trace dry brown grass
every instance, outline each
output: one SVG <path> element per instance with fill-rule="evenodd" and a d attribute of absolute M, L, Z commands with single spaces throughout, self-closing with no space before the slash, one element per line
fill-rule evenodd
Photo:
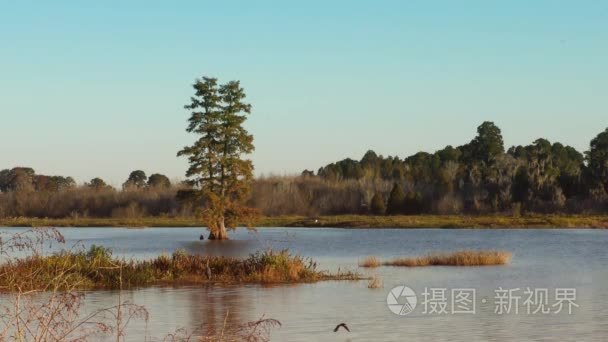
<path fill-rule="evenodd" d="M 43 228 L 13 233 L 0 231 L 0 292 L 3 297 L 0 303 L 0 341 L 17 341 L 50 342 L 106 340 L 125 341 L 134 339 L 127 336 L 127 326 L 134 320 L 148 321 L 148 311 L 142 306 L 123 299 L 122 288 L 130 281 L 145 281 L 144 272 L 168 272 L 178 277 L 191 275 L 192 270 L 210 261 L 210 267 L 225 267 L 219 277 L 231 270 L 239 274 L 245 269 L 257 274 L 260 268 L 274 273 L 269 281 L 287 278 L 291 281 L 301 280 L 317 266 L 313 262 L 304 265 L 304 259 L 291 256 L 285 252 L 271 252 L 261 253 L 244 260 L 240 270 L 232 269 L 237 259 L 216 258 L 211 260 L 196 256 L 189 256 L 181 251 L 174 253 L 172 257 L 164 255 L 146 263 L 137 263 L 111 258 L 109 250 L 98 246 L 91 248 L 88 252 L 74 251 L 44 256 L 43 247 L 66 243 L 64 238 L 57 229 Z M 217 331 L 214 325 L 203 325 L 191 332 L 181 328 L 163 338 L 151 338 L 155 341 L 239 341 L 262 342 L 269 341 L 271 330 L 282 325 L 277 319 L 262 317 L 256 321 L 245 322 L 229 320 L 227 311 L 223 326 Z M 79 289 L 100 283 L 101 278 L 107 278 L 109 287 L 117 288 L 115 299 L 105 307 L 89 310 L 84 303 L 86 292 Z M 345 277 L 350 273 L 341 273 L 336 277 Z M 324 272 L 322 276 L 334 277 Z"/>
<path fill-rule="evenodd" d="M 507 264 L 511 260 L 512 254 L 508 252 L 492 250 L 464 250 L 451 253 L 435 253 L 420 257 L 408 258 L 400 258 L 382 263 L 382 265 L 391 266 L 417 267 L 426 266 L 475 266 L 498 265 L 502 265 Z"/>
<path fill-rule="evenodd" d="M 37 288 L 52 281 L 57 277 L 57 270 L 62 269 L 65 276 L 70 278 L 70 284 L 79 289 L 102 288 L 130 288 L 134 287 L 166 284 L 239 283 L 286 283 L 313 282 L 327 280 L 358 280 L 361 276 L 352 272 L 342 272 L 335 274 L 317 269 L 317 263 L 311 259 L 293 255 L 286 251 L 275 251 L 269 250 L 253 254 L 246 258 L 214 257 L 187 254 L 184 250 L 177 250 L 171 255 L 162 255 L 150 260 L 126 260 L 113 257 L 109 249 L 94 245 L 87 251 L 66 251 L 44 256 L 37 254 L 8 261 L 0 265 L 0 274 L 7 275 L 0 278 L 0 290 L 13 291 L 18 289 L 27 290 Z M 27 281 L 18 283 L 14 280 L 22 274 L 31 274 Z M 58 265 L 70 265 L 67 269 L 58 268 Z M 209 271 L 210 277 L 207 276 L 207 266 Z"/>
<path fill-rule="evenodd" d="M 373 289 L 383 288 L 383 283 L 381 278 L 379 276 L 375 275 L 369 280 L 368 284 L 368 288 Z"/>
<path fill-rule="evenodd" d="M 428 215 L 394 216 L 339 215 L 335 216 L 272 216 L 260 217 L 253 226 L 260 227 L 330 227 L 353 228 L 458 228 L 508 228 L 608 228 L 608 215 L 527 215 L 518 217 L 499 215 L 466 216 L 460 215 Z M 74 217 L 61 218 L 9 217 L 2 218 L 0 212 L 0 226 L 13 227 L 136 227 L 199 227 L 203 224 L 200 219 L 193 216 L 175 215 L 122 218 Z"/>
<path fill-rule="evenodd" d="M 364 267 L 373 268 L 381 266 L 381 262 L 377 257 L 373 256 L 369 256 L 363 259 L 364 260 L 359 261 L 359 267 Z"/>

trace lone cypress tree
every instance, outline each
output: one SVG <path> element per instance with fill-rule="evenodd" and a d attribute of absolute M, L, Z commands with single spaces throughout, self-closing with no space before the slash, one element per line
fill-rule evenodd
<path fill-rule="evenodd" d="M 405 206 L 405 195 L 401 187 L 396 183 L 395 183 L 390 193 L 387 206 L 387 214 L 391 215 L 402 214 Z"/>
<path fill-rule="evenodd" d="M 371 200 L 370 206 L 371 212 L 372 214 L 377 215 L 382 215 L 386 212 L 386 208 L 383 196 L 379 193 L 375 193 Z"/>
<path fill-rule="evenodd" d="M 194 82 L 195 95 L 185 108 L 191 111 L 187 132 L 198 134 L 199 138 L 193 145 L 184 147 L 177 155 L 188 157 L 190 166 L 186 173 L 195 189 L 195 196 L 203 202 L 202 217 L 210 232 L 209 239 L 228 239 L 227 229 L 234 229 L 238 223 L 245 223 L 248 227 L 256 213 L 254 209 L 244 206 L 245 196 L 248 194 L 253 177 L 253 165 L 251 160 L 243 159 L 242 155 L 250 154 L 254 150 L 253 138 L 242 125 L 251 111 L 251 105 L 243 102 L 245 94 L 238 81 L 232 81 L 218 87 L 216 78 L 204 77 Z"/>

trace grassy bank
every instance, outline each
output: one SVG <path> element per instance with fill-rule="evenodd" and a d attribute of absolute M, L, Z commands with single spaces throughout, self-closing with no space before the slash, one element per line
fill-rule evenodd
<path fill-rule="evenodd" d="M 372 256 L 366 258 L 359 262 L 359 267 L 364 267 L 373 268 L 381 266 L 421 267 L 428 266 L 477 266 L 500 265 L 508 264 L 512 256 L 509 252 L 489 250 L 490 251 L 465 250 L 448 253 L 441 253 L 429 254 L 424 256 L 407 258 L 398 258 L 383 262 L 376 257 Z"/>
<path fill-rule="evenodd" d="M 322 216 L 313 218 L 300 216 L 261 217 L 255 224 L 256 227 L 330 227 L 353 228 L 515 228 L 608 228 L 608 216 L 564 215 L 536 215 L 514 216 L 487 215 L 481 216 L 437 215 L 390 216 L 340 215 L 336 216 Z M 15 227 L 41 227 L 45 226 L 64 227 L 201 227 L 201 221 L 191 217 L 153 217 L 131 218 L 67 218 L 63 219 L 29 218 L 22 217 L 0 219 L 0 226 Z"/>
<path fill-rule="evenodd" d="M 19 285 L 19 290 L 38 289 L 48 286 L 61 289 L 62 284 L 55 284 L 58 280 L 78 289 L 103 288 L 128 288 L 153 285 L 165 285 L 253 283 L 271 284 L 276 283 L 292 283 L 313 282 L 325 280 L 355 280 L 362 279 L 357 273 L 343 272 L 336 274 L 318 270 L 314 261 L 290 254 L 286 251 L 277 252 L 269 251 L 256 253 L 244 259 L 225 257 L 209 257 L 197 255 L 191 255 L 179 250 L 170 255 L 162 255 L 151 260 L 136 261 L 114 258 L 108 249 L 98 246 L 92 246 L 88 252 L 63 252 L 47 256 L 34 255 L 29 257 L 10 260 L 0 266 L 0 289 L 9 291 L 16 290 Z"/>

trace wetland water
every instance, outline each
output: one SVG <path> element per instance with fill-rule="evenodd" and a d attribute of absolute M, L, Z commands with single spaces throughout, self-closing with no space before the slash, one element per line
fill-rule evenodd
<path fill-rule="evenodd" d="M 136 341 L 161 338 L 178 328 L 194 328 L 203 324 L 221 327 L 228 311 L 229 324 L 255 320 L 263 316 L 279 319 L 283 326 L 272 331 L 272 341 L 417 341 L 465 340 L 469 341 L 552 340 L 599 341 L 608 336 L 608 272 L 608 230 L 513 229 L 476 230 L 460 229 L 356 229 L 312 228 L 262 228 L 253 233 L 243 229 L 232 232 L 230 241 L 217 242 L 199 241 L 200 228 L 158 228 L 136 229 L 110 228 L 60 228 L 66 239 L 66 247 L 80 241 L 86 249 L 93 244 L 110 247 L 115 255 L 130 258 L 148 258 L 180 248 L 190 253 L 233 256 L 244 256 L 264 248 L 289 249 L 292 253 L 314 258 L 322 269 L 357 270 L 365 275 L 377 275 L 382 279 L 383 289 L 367 289 L 367 281 L 337 281 L 267 287 L 257 285 L 235 286 L 159 287 L 123 291 L 122 298 L 146 306 L 150 314 L 148 325 L 138 321 L 129 325 L 128 340 Z M 415 256 L 434 251 L 452 251 L 461 249 L 497 249 L 513 252 L 513 260 L 507 266 L 407 268 L 403 267 L 357 268 L 357 262 L 370 254 L 385 259 L 403 256 Z M 392 313 L 387 306 L 387 295 L 392 288 L 400 285 L 409 286 L 417 294 L 417 306 L 409 315 L 400 316 Z M 475 289 L 475 313 L 451 314 L 452 289 Z M 549 313 L 527 314 L 525 288 L 548 291 Z M 91 310 L 116 301 L 117 293 L 112 291 L 90 291 L 86 298 L 86 309 Z M 555 288 L 576 289 L 575 307 L 570 315 L 565 303 L 562 312 L 556 314 Z M 512 305 L 509 313 L 495 313 L 499 299 L 496 290 L 520 288 L 509 297 Z M 439 292 L 434 305 L 430 299 L 423 305 L 425 288 L 445 289 L 446 301 L 442 300 Z M 333 333 L 334 325 L 346 321 L 352 332 Z M 433 307 L 440 311 L 444 302 L 447 313 L 430 313 Z M 532 305 L 532 312 L 539 306 L 537 299 Z M 7 228 L 2 231 L 20 230 Z M 519 313 L 514 312 L 518 303 Z"/>

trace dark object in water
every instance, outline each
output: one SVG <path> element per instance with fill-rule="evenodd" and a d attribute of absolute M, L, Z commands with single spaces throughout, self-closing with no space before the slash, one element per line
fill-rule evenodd
<path fill-rule="evenodd" d="M 205 240 L 205 238 L 204 234 L 201 234 L 199 238 L 199 240 Z"/>
<path fill-rule="evenodd" d="M 350 332 L 350 331 L 346 324 L 345 323 L 341 323 L 337 325 L 333 331 L 336 332 L 342 327 L 347 331 Z"/>
<path fill-rule="evenodd" d="M 228 238 L 229 237 L 225 236 L 222 238 L 217 237 L 213 232 L 210 232 L 207 239 L 210 240 L 219 240 L 217 241 L 227 240 Z"/>

